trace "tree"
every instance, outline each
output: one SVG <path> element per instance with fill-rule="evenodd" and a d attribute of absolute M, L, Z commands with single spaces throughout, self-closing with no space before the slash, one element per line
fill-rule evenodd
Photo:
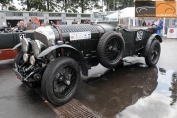
<path fill-rule="evenodd" d="M 1 0 L 0 3 L 3 3 L 8 4 L 14 0 Z"/>
<path fill-rule="evenodd" d="M 2 10 L 3 10 L 5 6 L 7 10 L 7 3 L 9 6 L 8 10 L 16 10 L 16 7 L 10 3 L 14 0 L 1 0 L 0 2 L 2 5 Z"/>
<path fill-rule="evenodd" d="M 100 0 L 63 0 L 63 7 L 65 11 L 66 12 L 70 11 L 71 12 L 79 12 L 79 11 L 76 10 L 79 8 L 82 10 L 80 12 L 82 13 L 83 13 L 87 10 L 91 10 L 94 6 L 96 8 L 101 6 L 98 5 L 98 1 Z"/>
<path fill-rule="evenodd" d="M 112 11 L 125 8 L 128 7 L 133 7 L 134 5 L 134 0 L 102 0 L 104 1 L 104 5 L 108 8 L 105 10 L 110 11 Z"/>
<path fill-rule="evenodd" d="M 43 0 L 17 0 L 20 1 L 22 6 L 26 6 L 27 8 L 23 10 L 25 10 L 29 11 L 33 8 L 35 8 L 37 10 L 42 11 L 40 10 L 45 11 L 46 9 L 46 8 L 42 1 Z"/>

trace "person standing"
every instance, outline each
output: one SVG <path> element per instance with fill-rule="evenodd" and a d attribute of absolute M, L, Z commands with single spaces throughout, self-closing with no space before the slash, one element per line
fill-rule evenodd
<path fill-rule="evenodd" d="M 32 23 L 30 19 L 27 25 L 27 29 L 29 30 L 32 30 Z"/>
<path fill-rule="evenodd" d="M 40 24 L 37 18 L 35 17 L 31 17 L 31 24 L 32 30 L 35 30 L 38 26 L 39 28 Z"/>
<path fill-rule="evenodd" d="M 7 23 L 7 27 L 10 28 L 11 28 L 11 25 L 8 21 Z"/>
<path fill-rule="evenodd" d="M 49 26 L 50 25 L 48 21 L 45 23 L 45 26 Z"/>
<path fill-rule="evenodd" d="M 74 19 L 75 20 L 71 23 L 74 24 L 78 24 L 78 22 Z"/>
<path fill-rule="evenodd" d="M 57 21 L 56 25 L 59 26 L 60 25 L 60 21 Z"/>
<path fill-rule="evenodd" d="M 142 26 L 146 26 L 146 22 L 144 21 L 143 20 Z"/>
<path fill-rule="evenodd" d="M 27 28 L 24 26 L 24 22 L 22 21 L 19 22 L 18 30 L 25 31 Z"/>
<path fill-rule="evenodd" d="M 157 28 L 157 34 L 160 35 L 161 33 L 162 28 L 163 30 L 163 22 L 160 18 L 156 18 L 156 19 L 152 21 L 152 26 L 156 26 Z"/>

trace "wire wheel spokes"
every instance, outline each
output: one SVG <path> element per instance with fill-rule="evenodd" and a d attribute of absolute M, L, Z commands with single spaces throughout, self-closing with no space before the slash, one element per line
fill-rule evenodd
<path fill-rule="evenodd" d="M 159 53 L 159 49 L 157 45 L 156 45 L 152 47 L 151 52 L 151 59 L 152 61 L 156 61 L 158 59 L 160 51 Z"/>
<path fill-rule="evenodd" d="M 112 37 L 114 38 L 111 38 L 108 42 L 106 46 L 105 53 L 106 51 L 105 55 L 106 53 L 106 58 L 111 61 L 115 61 L 113 60 L 117 59 L 118 55 L 119 56 L 122 49 L 121 43 L 116 37 Z"/>
<path fill-rule="evenodd" d="M 67 67 L 63 67 L 55 76 L 54 82 L 53 84 L 53 88 L 55 95 L 59 98 L 63 98 L 67 96 L 72 90 L 73 89 L 76 82 L 77 77 L 76 74 L 75 70 L 71 67 L 69 66 L 65 66 Z"/>

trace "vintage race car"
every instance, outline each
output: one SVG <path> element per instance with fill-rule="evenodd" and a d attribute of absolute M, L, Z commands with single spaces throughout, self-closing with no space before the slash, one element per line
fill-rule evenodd
<path fill-rule="evenodd" d="M 50 102 L 55 105 L 61 105 L 69 101 L 73 96 L 75 94 L 81 79 L 81 74 L 87 77 L 88 73 L 88 69 L 101 63 L 104 67 L 112 69 L 116 67 L 121 64 L 124 57 L 136 55 L 140 57 L 145 57 L 146 64 L 150 67 L 155 66 L 159 59 L 161 50 L 160 43 L 162 42 L 162 38 L 158 35 L 155 34 L 156 30 L 155 28 L 137 29 L 126 29 L 108 24 L 104 23 L 100 23 L 102 24 L 88 25 L 83 24 L 56 26 L 52 26 L 40 27 L 35 30 L 34 35 L 36 40 L 32 40 L 29 38 L 25 38 L 13 49 L 15 49 L 21 45 L 22 50 L 19 53 L 15 58 L 13 68 L 16 75 L 21 81 L 30 85 L 37 83 L 41 83 L 41 88 L 43 96 Z"/>

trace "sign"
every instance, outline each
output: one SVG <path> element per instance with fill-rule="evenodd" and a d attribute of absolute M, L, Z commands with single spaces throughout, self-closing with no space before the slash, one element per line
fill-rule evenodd
<path fill-rule="evenodd" d="M 143 31 L 137 31 L 137 36 L 136 41 L 139 41 L 143 39 Z"/>
<path fill-rule="evenodd" d="M 89 31 L 85 31 L 87 32 L 74 32 L 70 33 L 70 40 L 74 40 L 87 39 L 91 39 L 91 32 Z"/>
<path fill-rule="evenodd" d="M 19 34 L 20 41 L 25 38 L 26 38 L 26 34 Z"/>
<path fill-rule="evenodd" d="M 169 32 L 170 33 L 174 33 L 174 29 L 170 29 Z"/>
<path fill-rule="evenodd" d="M 167 37 L 168 38 L 177 38 L 177 28 L 168 28 Z"/>
<path fill-rule="evenodd" d="M 176 2 L 174 1 L 135 1 L 135 17 L 163 17 L 172 18 L 176 17 Z"/>

